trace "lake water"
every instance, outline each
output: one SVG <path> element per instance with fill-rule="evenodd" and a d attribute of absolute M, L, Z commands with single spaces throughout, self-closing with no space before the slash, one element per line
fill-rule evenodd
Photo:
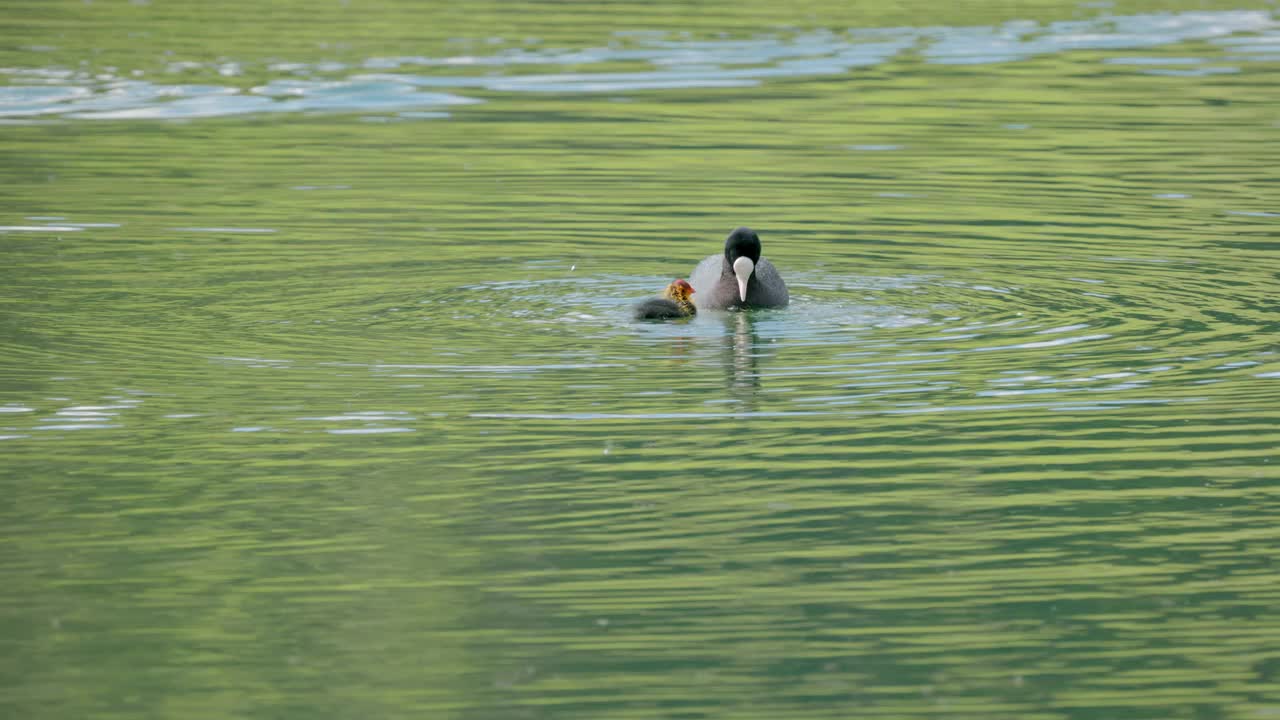
<path fill-rule="evenodd" d="M 0 716 L 19 718 L 1262 718 L 1280 716 L 1280 345 L 1280 19 L 1273 4 L 1043 2 L 937 7 L 915 1 L 864 9 L 832 3 L 320 3 L 29 1 L 10 4 L 0 71 Z M 688 322 L 635 323 L 630 306 L 688 272 L 738 225 L 753 226 L 792 290 L 789 309 L 703 314 Z"/>

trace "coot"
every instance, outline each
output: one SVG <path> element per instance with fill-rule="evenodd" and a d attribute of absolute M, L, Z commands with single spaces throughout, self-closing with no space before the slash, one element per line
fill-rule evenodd
<path fill-rule="evenodd" d="M 768 308 L 785 307 L 789 302 L 789 293 L 783 280 L 771 262 L 761 257 L 761 243 L 757 234 L 748 227 L 738 227 L 727 237 L 723 253 L 709 256 L 697 265 L 690 276 L 690 281 L 697 294 L 696 304 L 700 309 L 717 310 L 734 307 L 753 308 Z"/>

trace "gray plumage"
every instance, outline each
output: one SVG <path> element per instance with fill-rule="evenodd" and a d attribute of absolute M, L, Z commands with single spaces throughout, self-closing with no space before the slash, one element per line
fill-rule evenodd
<path fill-rule="evenodd" d="M 772 263 L 761 256 L 761 247 L 758 235 L 748 228 L 740 227 L 727 236 L 724 253 L 709 256 L 699 263 L 691 273 L 689 280 L 695 290 L 694 301 L 699 309 L 718 310 L 736 307 L 758 308 L 785 307 L 789 302 L 789 294 L 785 283 Z M 754 264 L 754 270 L 748 279 L 745 303 L 741 300 L 738 281 L 732 263 L 740 257 L 748 257 Z"/>

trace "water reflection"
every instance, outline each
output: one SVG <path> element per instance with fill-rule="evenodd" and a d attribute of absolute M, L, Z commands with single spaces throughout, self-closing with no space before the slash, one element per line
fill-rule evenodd
<path fill-rule="evenodd" d="M 755 412 L 757 395 L 762 385 L 758 366 L 762 357 L 769 357 L 763 351 L 767 345 L 761 345 L 752 311 L 729 311 L 722 314 L 725 330 L 722 355 L 726 376 L 726 385 L 732 397 L 739 401 L 746 412 Z"/>

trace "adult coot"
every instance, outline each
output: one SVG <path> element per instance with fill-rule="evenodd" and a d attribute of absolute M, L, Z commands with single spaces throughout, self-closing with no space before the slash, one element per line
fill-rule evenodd
<path fill-rule="evenodd" d="M 789 295 L 785 283 L 771 262 L 761 257 L 761 243 L 757 234 L 749 228 L 739 227 L 727 236 L 723 254 L 709 256 L 697 265 L 690 276 L 690 281 L 697 294 L 697 306 L 702 309 L 717 310 L 735 307 L 753 308 L 764 307 L 785 307 L 789 302 Z"/>
<path fill-rule="evenodd" d="M 635 309 L 635 318 L 640 319 L 664 319 L 690 317 L 697 312 L 690 296 L 695 292 L 693 287 L 686 281 L 682 279 L 676 279 L 666 289 L 662 297 L 648 299 L 637 305 Z"/>

